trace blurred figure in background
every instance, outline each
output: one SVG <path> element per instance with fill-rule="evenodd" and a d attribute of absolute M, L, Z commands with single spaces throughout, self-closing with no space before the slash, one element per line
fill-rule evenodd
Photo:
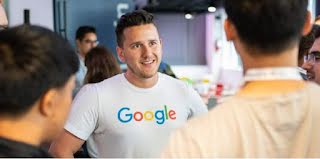
<path fill-rule="evenodd" d="M 313 32 L 315 40 L 307 55 L 305 55 L 304 62 L 303 66 L 302 66 L 306 71 L 307 69 L 307 76 L 308 80 L 316 82 L 318 84 L 320 84 L 320 26 L 317 26 L 313 28 Z"/>
<path fill-rule="evenodd" d="M 315 41 L 314 32 L 319 26 L 315 25 L 313 25 L 313 27 L 310 33 L 304 36 L 300 39 L 299 47 L 298 58 L 298 67 L 301 75 L 304 80 L 308 80 L 307 75 L 307 70 L 303 69 L 302 65 L 304 64 L 304 57 L 308 54 L 310 49 Z"/>
<path fill-rule="evenodd" d="M 166 63 L 162 61 L 161 62 L 159 66 L 158 72 L 160 72 L 170 76 L 174 78 L 177 78 L 173 71 L 172 70 L 169 64 Z"/>
<path fill-rule="evenodd" d="M 302 37 L 299 44 L 298 62 L 298 66 L 301 67 L 303 65 L 304 61 L 305 54 L 306 55 L 307 55 L 315 40 L 314 33 L 318 26 L 317 25 L 313 25 L 313 27 L 310 33 Z"/>
<path fill-rule="evenodd" d="M 219 158 L 226 157 L 232 158 L 239 157 L 255 158 L 260 157 L 282 158 L 297 157 L 320 157 L 320 126 L 318 122 L 320 118 L 319 96 L 320 92 L 320 87 L 313 83 L 304 81 L 299 73 L 297 66 L 298 47 L 301 36 L 307 35 L 311 29 L 311 15 L 307 9 L 309 0 L 225 0 L 224 5 L 227 16 L 224 27 L 227 39 L 232 41 L 243 63 L 245 83 L 235 96 L 229 98 L 213 109 L 206 115 L 192 120 L 183 128 L 175 132 L 163 154 L 164 158 L 193 157 Z M 312 46 L 311 52 L 319 50 Z M 309 57 L 314 60 L 314 55 Z"/>
<path fill-rule="evenodd" d="M 51 142 L 62 129 L 70 109 L 72 98 L 72 91 L 74 87 L 75 75 L 79 66 L 78 60 L 75 52 L 66 40 L 49 30 L 38 26 L 24 25 L 12 28 L 0 32 L 0 129 L 0 157 L 40 157 L 38 158 L 51 157 L 48 153 L 40 148 L 40 145 Z"/>
<path fill-rule="evenodd" d="M 98 45 L 97 37 L 95 28 L 91 26 L 81 26 L 77 29 L 76 34 L 76 44 L 77 48 L 78 58 L 80 62 L 80 66 L 79 70 L 76 75 L 76 86 L 73 92 L 73 97 L 74 97 L 83 85 L 83 82 L 87 69 L 84 63 L 84 60 L 86 55 L 90 50 Z"/>
<path fill-rule="evenodd" d="M 111 51 L 104 47 L 100 46 L 97 47 L 92 49 L 91 49 L 85 57 L 85 65 L 87 68 L 87 73 L 86 73 L 84 82 L 85 84 L 90 83 L 97 83 L 109 78 L 113 76 L 121 73 L 121 70 L 119 65 L 115 57 Z"/>

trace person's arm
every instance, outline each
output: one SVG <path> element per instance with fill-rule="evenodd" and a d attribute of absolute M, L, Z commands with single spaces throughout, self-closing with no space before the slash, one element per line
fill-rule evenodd
<path fill-rule="evenodd" d="M 62 158 L 60 157 L 67 158 L 71 158 L 75 157 L 72 155 L 75 154 L 81 147 L 85 141 L 75 136 L 69 132 L 65 130 L 63 130 L 63 131 L 58 137 L 51 145 L 49 151 L 53 157 L 57 157 Z"/>
<path fill-rule="evenodd" d="M 87 85 L 82 88 L 73 101 L 72 108 L 67 121 L 64 127 L 64 130 L 57 138 L 52 144 L 50 148 L 50 151 L 54 157 L 73 157 L 73 154 L 78 151 L 84 142 L 92 133 L 95 129 L 97 124 L 98 114 L 98 99 L 96 89 L 93 85 Z"/>
<path fill-rule="evenodd" d="M 207 113 L 208 112 L 208 108 L 207 106 L 201 98 L 199 94 L 199 93 L 196 92 L 191 86 L 187 85 L 188 97 L 190 110 L 189 119 L 192 117 Z"/>

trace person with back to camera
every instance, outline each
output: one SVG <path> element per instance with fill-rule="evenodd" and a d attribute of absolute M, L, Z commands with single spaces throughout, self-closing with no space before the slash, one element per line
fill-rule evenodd
<path fill-rule="evenodd" d="M 75 52 L 66 40 L 49 30 L 39 26 L 21 25 L 0 32 L 0 130 L 0 157 L 51 157 L 48 152 L 40 148 L 40 145 L 50 143 L 62 129 L 65 121 L 69 112 L 72 99 L 72 91 L 74 87 L 75 75 L 79 66 L 78 60 Z"/>
<path fill-rule="evenodd" d="M 158 157 L 171 131 L 185 123 L 189 118 L 206 113 L 207 109 L 200 97 L 192 87 L 181 81 L 157 72 L 162 56 L 162 42 L 159 36 L 158 31 L 154 23 L 152 14 L 142 10 L 138 10 L 126 14 L 121 17 L 116 28 L 117 44 L 117 54 L 121 61 L 127 64 L 128 68 L 126 72 L 110 78 L 99 83 L 84 86 L 76 97 L 73 103 L 71 114 L 65 127 L 65 131 L 60 136 L 51 146 L 50 151 L 57 157 L 72 157 L 73 152 L 78 150 L 85 140 L 92 136 L 94 142 L 97 148 L 98 157 Z"/>
<path fill-rule="evenodd" d="M 235 96 L 229 98 L 222 104 L 211 110 L 208 114 L 201 117 L 192 119 L 186 126 L 173 133 L 169 142 L 163 153 L 162 157 L 210 157 L 255 157 L 279 157 L 283 158 L 296 157 L 302 158 L 311 157 L 320 157 L 320 126 L 318 122 L 320 118 L 320 110 L 318 96 L 320 92 L 320 87 L 312 82 L 303 81 L 297 68 L 297 60 L 299 39 L 310 32 L 311 28 L 310 12 L 307 12 L 308 0 L 224 0 L 224 6 L 228 16 L 225 22 L 225 30 L 227 39 L 233 41 L 235 47 L 240 56 L 243 63 L 245 83 Z"/>

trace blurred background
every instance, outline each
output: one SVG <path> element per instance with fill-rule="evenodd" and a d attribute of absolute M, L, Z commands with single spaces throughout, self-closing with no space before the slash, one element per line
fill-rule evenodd
<path fill-rule="evenodd" d="M 242 84 L 242 64 L 231 42 L 226 41 L 223 28 L 223 23 L 226 15 L 222 6 L 222 0 L 120 0 L 2 0 L 3 5 L 7 14 L 9 23 L 9 27 L 24 23 L 28 23 L 40 25 L 47 27 L 53 30 L 66 38 L 74 45 L 75 43 L 75 33 L 77 28 L 82 25 L 91 25 L 97 28 L 97 32 L 99 44 L 109 48 L 115 53 L 116 43 L 114 29 L 120 16 L 136 9 L 144 9 L 154 14 L 160 35 L 163 41 L 163 61 L 170 65 L 177 77 L 193 85 L 199 93 L 204 94 L 219 84 L 223 85 L 224 90 L 224 94 L 232 93 Z M 309 0 L 309 9 L 312 14 L 312 18 L 320 14 L 320 1 L 316 0 Z M 121 67 L 126 70 L 125 64 Z"/>

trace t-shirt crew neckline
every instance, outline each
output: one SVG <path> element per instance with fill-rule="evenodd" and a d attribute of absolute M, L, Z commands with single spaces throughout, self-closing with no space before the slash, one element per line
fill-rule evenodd
<path fill-rule="evenodd" d="M 122 84 L 123 83 L 126 86 L 132 90 L 136 92 L 144 93 L 146 92 L 150 92 L 156 90 L 159 86 L 159 84 L 161 81 L 162 80 L 161 75 L 162 74 L 158 73 L 158 80 L 156 84 L 152 87 L 148 88 L 140 88 L 134 85 L 127 80 L 125 76 L 125 73 L 122 73 L 121 76 L 120 80 Z"/>

